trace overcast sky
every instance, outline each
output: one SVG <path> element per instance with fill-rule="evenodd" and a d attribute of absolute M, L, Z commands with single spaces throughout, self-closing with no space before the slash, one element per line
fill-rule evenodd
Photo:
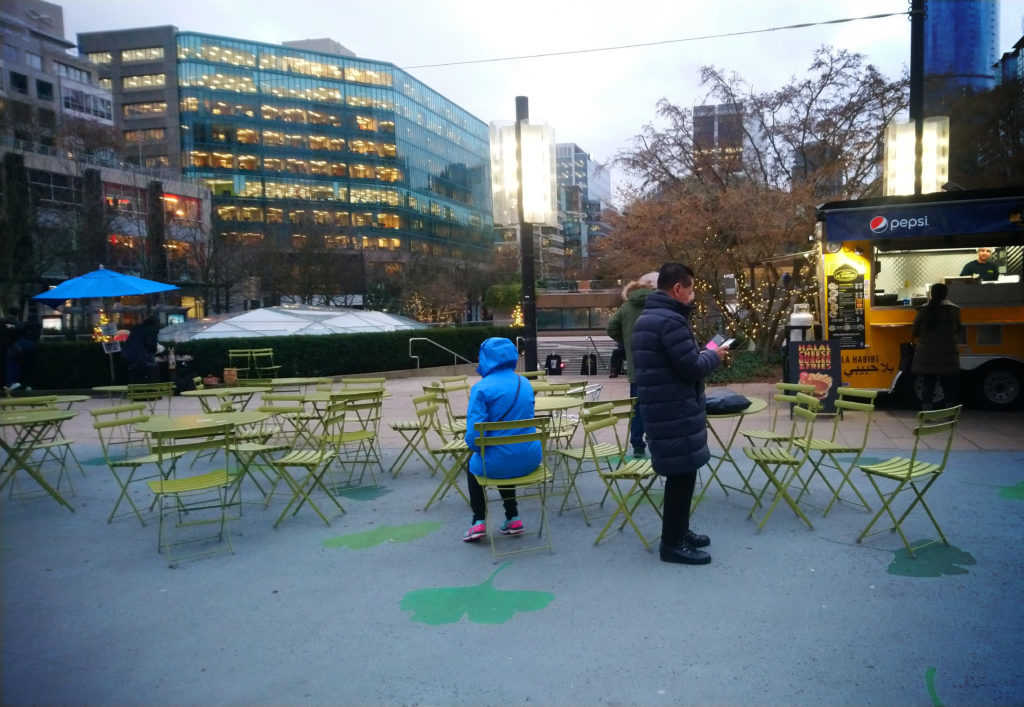
<path fill-rule="evenodd" d="M 64 0 L 65 33 L 72 42 L 82 32 L 171 24 L 181 29 L 274 43 L 314 37 L 331 37 L 363 57 L 389 61 L 401 67 L 444 62 L 621 45 L 905 10 L 909 0 L 583 0 L 520 0 L 516 3 L 499 3 L 489 0 L 206 0 L 200 4 L 149 0 Z M 514 96 L 525 95 L 530 99 L 531 122 L 549 122 L 555 129 L 558 142 L 575 142 L 599 161 L 610 161 L 653 116 L 656 102 L 663 97 L 685 106 L 701 103 L 705 97 L 699 85 L 699 67 L 708 63 L 738 73 L 761 90 L 774 88 L 806 69 L 814 49 L 824 43 L 861 52 L 887 75 L 896 76 L 909 64 L 910 23 L 905 16 L 726 39 L 700 41 L 600 53 L 485 64 L 412 70 L 415 76 L 484 121 L 514 119 Z M 1024 0 L 1001 0 L 1000 52 L 1007 51 L 1021 35 Z M 517 12 L 504 14 L 498 9 L 515 5 Z"/>

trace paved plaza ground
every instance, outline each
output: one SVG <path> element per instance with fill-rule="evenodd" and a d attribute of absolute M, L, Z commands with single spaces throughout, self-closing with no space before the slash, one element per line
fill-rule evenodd
<path fill-rule="evenodd" d="M 460 542 L 471 516 L 463 499 L 452 493 L 425 513 L 422 509 L 437 483 L 422 463 L 411 463 L 401 475 L 339 496 L 348 513 L 333 516 L 330 528 L 306 508 L 272 528 L 287 499 L 281 492 L 265 511 L 248 485 L 243 516 L 231 524 L 234 552 L 170 567 L 156 551 L 156 519 L 143 527 L 132 517 L 105 523 L 117 491 L 85 411 L 109 402 L 94 398 L 64 427 L 85 467 L 85 478 L 74 474 L 73 514 L 46 497 L 0 499 L 2 703 L 633 704 L 1020 704 L 1024 699 L 1024 666 L 1020 659 L 1024 565 L 1024 413 L 964 412 L 948 468 L 926 497 L 953 547 L 934 545 L 911 561 L 894 533 L 854 542 L 870 516 L 843 504 L 826 517 L 809 505 L 813 531 L 780 506 L 760 534 L 748 516 L 750 497 L 712 487 L 693 518 L 695 528 L 712 536 L 710 567 L 661 564 L 629 528 L 594 546 L 601 521 L 588 528 L 579 511 L 551 515 L 554 552 L 520 556 L 498 566 L 486 546 Z M 869 439 L 869 457 L 881 459 L 910 451 L 913 413 L 881 411 Z M 390 381 L 384 420 L 413 418 L 410 400 L 427 378 Z M 912 541 L 936 537 L 926 515 L 916 510 L 904 525 Z M 602 379 L 602 398 L 625 397 L 627 381 Z M 388 429 L 383 438 L 387 467 L 398 452 L 400 439 Z M 586 498 L 600 499 L 600 481 L 591 473 L 582 484 Z M 769 396 L 767 383 L 729 386 L 748 395 Z M 652 511 L 637 516 L 648 537 L 660 527 Z M 174 413 L 199 412 L 195 399 L 175 398 Z M 744 426 L 766 426 L 767 411 L 744 420 Z M 534 505 L 523 503 L 524 522 L 535 529 Z M 827 501 L 823 484 L 815 483 L 811 503 Z M 148 507 L 144 484 L 132 494 Z M 507 545 L 532 539 L 500 538 Z"/>

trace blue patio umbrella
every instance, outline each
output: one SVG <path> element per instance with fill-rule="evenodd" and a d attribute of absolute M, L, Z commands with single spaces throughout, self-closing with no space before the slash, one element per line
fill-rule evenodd
<path fill-rule="evenodd" d="M 116 272 L 102 268 L 97 270 L 65 281 L 56 287 L 33 297 L 33 299 L 49 306 L 56 307 L 71 299 L 103 298 L 151 294 L 180 289 L 176 286 L 162 283 Z"/>

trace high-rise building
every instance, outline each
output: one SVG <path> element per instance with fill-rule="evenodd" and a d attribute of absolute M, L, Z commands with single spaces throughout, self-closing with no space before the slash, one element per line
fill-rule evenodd
<path fill-rule="evenodd" d="M 1012 51 L 1004 53 L 999 60 L 993 67 L 998 85 L 1016 81 L 1024 85 L 1024 56 L 1022 56 L 1022 49 L 1024 49 L 1024 35 L 1013 46 Z"/>
<path fill-rule="evenodd" d="M 925 89 L 924 108 L 926 116 L 948 114 L 947 105 L 957 98 L 970 92 L 980 92 L 992 89 L 997 81 L 993 67 L 999 57 L 998 45 L 1000 4 L 999 0 L 929 0 L 926 4 L 924 56 Z"/>
<path fill-rule="evenodd" d="M 695 157 L 698 170 L 709 166 L 730 173 L 741 169 L 744 145 L 744 110 L 742 104 L 694 105 L 693 114 L 693 137 Z"/>
<path fill-rule="evenodd" d="M 80 121 L 88 125 L 110 128 L 113 124 L 111 93 L 98 84 L 95 68 L 80 58 L 67 53 L 75 45 L 64 38 L 63 14 L 61 6 L 39 0 L 5 0 L 0 6 L 0 140 L 32 152 L 54 153 L 76 147 L 71 141 L 61 145 L 60 135 L 71 138 L 77 131 L 70 126 Z"/>
<path fill-rule="evenodd" d="M 609 232 L 610 228 L 602 219 L 603 212 L 611 207 L 610 171 L 575 143 L 558 143 L 556 147 L 556 173 L 559 208 L 559 222 L 564 242 L 565 268 L 579 268 L 590 256 L 592 242 Z"/>
<path fill-rule="evenodd" d="M 146 161 L 166 162 L 212 188 L 215 228 L 235 242 L 295 252 L 306 248 L 362 256 L 365 262 L 401 263 L 414 255 L 469 260 L 486 258 L 493 246 L 488 125 L 392 64 L 349 56 L 350 52 L 332 40 L 305 40 L 285 46 L 175 30 L 172 26 L 79 34 L 79 49 L 113 85 L 117 126 Z"/>

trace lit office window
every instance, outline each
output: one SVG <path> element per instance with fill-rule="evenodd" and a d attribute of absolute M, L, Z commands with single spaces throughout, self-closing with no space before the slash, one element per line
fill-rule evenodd
<path fill-rule="evenodd" d="M 150 74 L 126 76 L 122 78 L 122 89 L 129 90 L 163 87 L 166 81 L 166 75 L 162 73 L 159 74 Z"/>
<path fill-rule="evenodd" d="M 167 107 L 167 102 L 147 102 L 143 103 L 132 103 L 123 105 L 123 116 L 127 118 L 144 117 L 159 115 L 166 113 Z"/>
<path fill-rule="evenodd" d="M 159 142 L 164 140 L 166 136 L 164 128 L 154 128 L 152 129 L 124 131 L 124 138 L 126 142 L 134 143 L 141 142 L 147 143 L 150 142 Z"/>
<path fill-rule="evenodd" d="M 126 50 L 121 51 L 121 59 L 122 63 L 127 63 L 153 61 L 158 61 L 163 59 L 164 55 L 164 51 L 163 47 L 151 47 Z"/>
<path fill-rule="evenodd" d="M 92 63 L 101 65 L 106 64 L 110 64 L 112 61 L 112 54 L 108 51 L 103 52 L 94 52 L 85 54 L 86 59 Z"/>

